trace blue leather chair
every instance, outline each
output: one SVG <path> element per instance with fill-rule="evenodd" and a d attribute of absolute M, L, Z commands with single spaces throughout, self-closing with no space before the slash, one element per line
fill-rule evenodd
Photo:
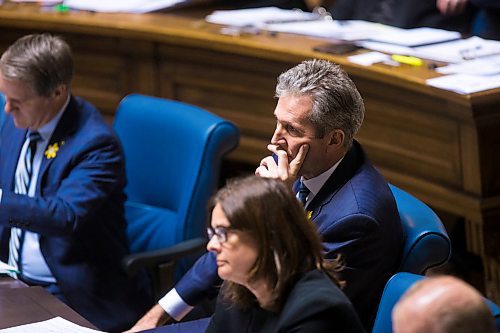
<path fill-rule="evenodd" d="M 431 208 L 410 194 L 400 189 L 393 185 L 388 184 L 395 198 L 404 232 L 405 236 L 403 255 L 401 263 L 398 271 L 415 273 L 416 274 L 425 274 L 426 270 L 430 268 L 439 266 L 447 262 L 451 254 L 451 243 L 446 231 L 441 221 Z"/>
<path fill-rule="evenodd" d="M 207 205 L 209 198 L 218 187 L 220 166 L 223 157 L 238 146 L 239 138 L 239 130 L 232 123 L 197 107 L 180 102 L 158 98 L 134 94 L 125 97 L 118 107 L 114 121 L 114 127 L 122 143 L 125 155 L 127 180 L 125 212 L 130 249 L 132 254 L 124 259 L 124 266 L 129 274 L 134 274 L 138 269 L 147 268 L 153 281 L 155 296 L 161 295 L 173 281 L 165 282 L 165 277 L 159 275 L 161 271 L 160 266 L 193 252 L 203 252 L 206 242 L 205 233 L 208 214 Z M 181 261 L 185 267 L 177 267 L 176 276 L 180 277 L 187 269 L 186 261 Z"/>
<path fill-rule="evenodd" d="M 376 317 L 372 333 L 392 333 L 392 317 L 391 319 L 392 309 L 408 288 L 418 281 L 425 278 L 424 276 L 405 272 L 401 272 L 396 274 L 390 278 L 384 289 L 381 300 Z M 487 299 L 484 300 L 490 309 L 495 319 L 497 330 L 500 331 L 500 307 L 494 303 Z"/>
<path fill-rule="evenodd" d="M 0 93 L 0 131 L 1 129 L 3 124 L 5 113 L 4 111 L 5 99 L 4 95 Z"/>

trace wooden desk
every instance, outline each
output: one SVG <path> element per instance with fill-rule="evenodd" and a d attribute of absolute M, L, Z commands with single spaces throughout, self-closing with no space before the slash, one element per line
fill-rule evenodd
<path fill-rule="evenodd" d="M 17 280 L 8 276 L 0 275 L 0 290 L 3 289 L 25 288 L 29 286 L 23 282 L 19 280 Z"/>
<path fill-rule="evenodd" d="M 137 92 L 180 100 L 203 107 L 236 123 L 242 134 L 240 147 L 228 158 L 255 166 L 267 153 L 266 147 L 275 126 L 273 111 L 275 104 L 273 94 L 277 75 L 306 58 L 324 58 L 341 64 L 357 85 L 366 103 L 365 122 L 358 136 L 372 160 L 388 180 L 415 195 L 435 208 L 466 219 L 468 249 L 482 257 L 486 272 L 487 295 L 500 303 L 500 151 L 500 89 L 468 95 L 461 95 L 427 86 L 425 79 L 440 75 L 421 67 L 402 66 L 398 68 L 381 65 L 365 67 L 349 63 L 345 57 L 322 54 L 311 49 L 325 40 L 280 34 L 275 36 L 266 33 L 236 37 L 221 35 L 218 27 L 200 20 L 168 14 L 109 14 L 80 12 L 60 13 L 41 11 L 34 7 L 8 4 L 0 8 L 0 52 L 21 35 L 33 32 L 48 31 L 63 35 L 74 49 L 76 69 L 74 92 L 95 103 L 110 120 L 120 99 L 128 93 Z"/>
<path fill-rule="evenodd" d="M 0 329 L 42 321 L 50 319 L 59 316 L 79 325 L 94 329 L 97 328 L 69 307 L 40 287 L 12 287 L 16 284 L 2 278 L 0 286 Z"/>

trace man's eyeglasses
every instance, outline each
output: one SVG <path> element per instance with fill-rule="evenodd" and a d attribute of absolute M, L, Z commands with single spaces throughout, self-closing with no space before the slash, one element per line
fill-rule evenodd
<path fill-rule="evenodd" d="M 227 241 L 227 233 L 230 228 L 224 227 L 216 227 L 215 229 L 211 227 L 207 227 L 207 233 L 209 241 L 215 236 L 216 238 L 219 243 L 223 243 Z"/>

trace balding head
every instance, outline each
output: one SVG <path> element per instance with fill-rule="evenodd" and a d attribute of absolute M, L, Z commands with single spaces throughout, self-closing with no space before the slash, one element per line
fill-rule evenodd
<path fill-rule="evenodd" d="M 396 305 L 392 313 L 394 333 L 473 333 L 480 332 L 495 333 L 494 320 L 492 315 L 480 294 L 473 288 L 459 279 L 449 276 L 440 277 L 428 278 L 418 282 L 406 292 Z"/>

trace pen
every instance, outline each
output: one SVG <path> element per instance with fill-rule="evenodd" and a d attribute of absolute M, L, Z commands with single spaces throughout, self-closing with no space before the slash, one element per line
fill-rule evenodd
<path fill-rule="evenodd" d="M 403 64 L 405 64 L 413 66 L 422 66 L 423 64 L 423 60 L 419 58 L 411 56 L 397 55 L 392 55 L 391 57 L 393 60 Z"/>
<path fill-rule="evenodd" d="M 68 12 L 70 8 L 67 6 L 61 3 L 62 4 L 58 4 L 54 6 L 54 10 L 57 12 L 62 12 L 60 13 L 67 12 Z"/>

